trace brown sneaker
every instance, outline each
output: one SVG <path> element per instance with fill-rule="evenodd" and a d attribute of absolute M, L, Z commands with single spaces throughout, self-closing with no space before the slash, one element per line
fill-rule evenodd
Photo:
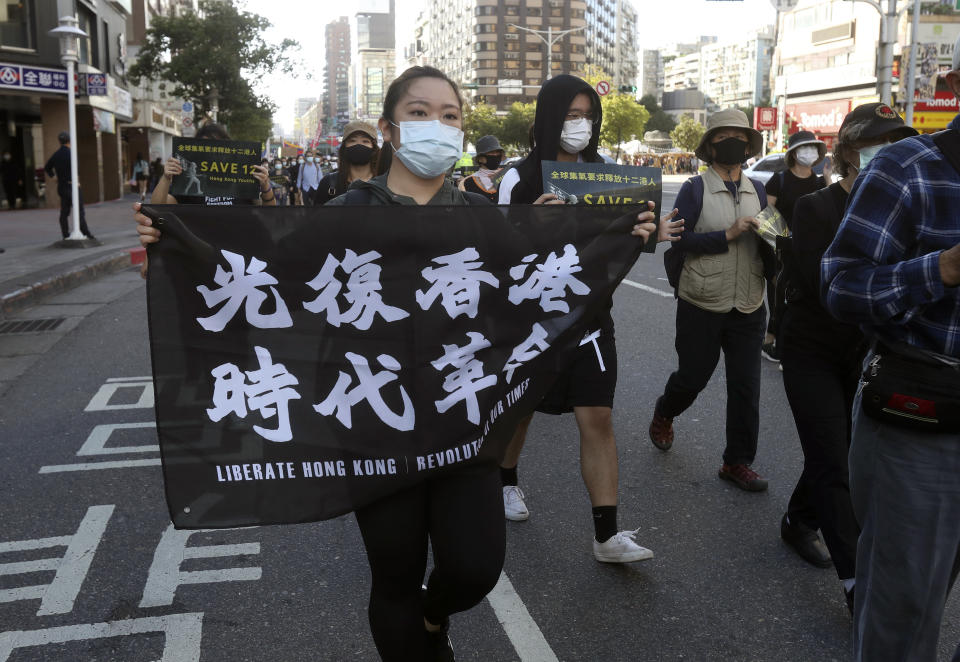
<path fill-rule="evenodd" d="M 672 446 L 674 439 L 674 435 L 672 425 L 673 419 L 662 416 L 655 409 L 652 420 L 649 427 L 649 435 L 652 442 L 659 449 L 665 451 L 669 450 Z"/>
<path fill-rule="evenodd" d="M 739 464 L 731 465 L 723 464 L 718 472 L 720 478 L 731 482 L 744 491 L 758 492 L 767 490 L 768 485 L 768 481 L 751 469 L 749 465 L 743 464 Z"/>

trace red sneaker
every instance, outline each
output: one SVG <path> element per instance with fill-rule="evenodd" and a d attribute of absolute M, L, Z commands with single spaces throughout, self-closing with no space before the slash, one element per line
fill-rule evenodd
<path fill-rule="evenodd" d="M 649 435 L 652 442 L 659 449 L 665 451 L 669 450 L 672 446 L 674 439 L 674 434 L 672 426 L 673 418 L 668 418 L 661 415 L 655 409 L 652 420 L 649 427 Z"/>
<path fill-rule="evenodd" d="M 757 492 L 767 490 L 768 485 L 768 481 L 751 469 L 749 465 L 745 464 L 739 464 L 731 465 L 723 464 L 718 472 L 720 478 L 731 482 L 741 489 L 746 491 Z"/>

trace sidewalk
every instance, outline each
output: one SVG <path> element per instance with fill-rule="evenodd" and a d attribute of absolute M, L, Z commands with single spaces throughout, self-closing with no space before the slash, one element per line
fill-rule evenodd
<path fill-rule="evenodd" d="M 54 245 L 60 238 L 59 209 L 35 209 L 0 211 L 0 247 L 6 250 L 0 254 L 0 320 L 49 296 L 65 291 L 102 275 L 129 267 L 141 258 L 131 205 L 139 199 L 134 193 L 117 200 L 85 206 L 88 227 L 103 245 L 89 248 L 61 248 Z"/>

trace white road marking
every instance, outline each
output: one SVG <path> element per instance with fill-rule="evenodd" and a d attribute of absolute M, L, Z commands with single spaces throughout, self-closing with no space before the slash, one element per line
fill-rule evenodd
<path fill-rule="evenodd" d="M 118 621 L 56 627 L 38 630 L 0 632 L 0 662 L 6 662 L 15 649 L 67 643 L 68 642 L 162 632 L 166 638 L 163 655 L 159 662 L 200 662 L 203 613 L 185 613 L 153 617 L 120 620 Z"/>
<path fill-rule="evenodd" d="M 487 599 L 518 655 L 521 662 L 559 662 L 557 656 L 550 647 L 536 623 L 532 618 L 505 573 L 501 573 L 498 583 L 488 595 Z"/>
<path fill-rule="evenodd" d="M 147 382 L 152 381 L 152 376 L 143 376 L 141 377 L 123 377 L 109 378 L 106 380 L 108 383 L 123 382 Z"/>
<path fill-rule="evenodd" d="M 220 545 L 187 546 L 190 536 L 196 533 L 224 530 L 176 530 L 171 523 L 165 531 L 156 549 L 140 604 L 140 608 L 167 606 L 172 604 L 179 585 L 241 581 L 255 581 L 261 579 L 262 571 L 261 567 L 248 567 L 195 571 L 181 571 L 181 565 L 185 559 L 260 555 L 260 542 Z"/>
<path fill-rule="evenodd" d="M 77 454 L 79 456 L 151 452 L 159 452 L 159 444 L 133 446 L 122 446 L 106 447 L 107 442 L 114 431 L 126 429 L 156 428 L 155 422 L 138 423 L 104 424 L 95 426 Z"/>
<path fill-rule="evenodd" d="M 652 293 L 667 298 L 674 298 L 674 294 L 672 292 L 668 292 L 626 279 L 623 279 L 622 283 L 650 293 Z"/>
<path fill-rule="evenodd" d="M 0 603 L 36 599 L 42 600 L 37 616 L 70 613 L 114 509 L 113 504 L 89 507 L 75 534 L 69 536 L 10 542 L 0 544 L 0 552 L 6 552 L 45 549 L 51 547 L 65 546 L 66 550 L 62 558 L 44 558 L 31 561 L 0 564 L 0 575 L 10 575 L 52 570 L 57 572 L 49 585 L 33 585 L 0 591 Z M 0 644 L 0 662 L 4 659 L 2 655 L 2 644 Z"/>
<path fill-rule="evenodd" d="M 49 465 L 41 467 L 38 473 L 44 474 L 75 471 L 109 469 L 154 466 L 160 466 L 161 462 L 160 458 L 153 459 L 110 461 L 55 465 Z"/>
<path fill-rule="evenodd" d="M 154 405 L 154 392 L 153 381 L 149 378 L 135 380 L 131 379 L 122 381 L 109 381 L 101 385 L 98 390 L 84 410 L 85 412 L 129 409 L 147 408 L 152 409 Z M 110 400 L 120 388 L 133 388 L 142 390 L 137 402 L 129 404 L 110 404 Z"/>

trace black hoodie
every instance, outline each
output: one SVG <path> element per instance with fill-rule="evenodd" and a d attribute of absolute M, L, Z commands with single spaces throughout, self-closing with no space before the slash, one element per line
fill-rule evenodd
<path fill-rule="evenodd" d="M 595 117 L 592 135 L 588 145 L 580 154 L 584 162 L 602 162 L 597 152 L 602 115 L 599 95 L 587 82 L 575 76 L 562 74 L 552 78 L 544 83 L 538 94 L 534 127 L 535 146 L 527 157 L 516 167 L 520 180 L 513 189 L 511 196 L 511 204 L 531 204 L 543 193 L 541 162 L 556 160 L 560 147 L 560 139 L 568 108 L 577 95 L 583 93 L 590 97 Z"/>

